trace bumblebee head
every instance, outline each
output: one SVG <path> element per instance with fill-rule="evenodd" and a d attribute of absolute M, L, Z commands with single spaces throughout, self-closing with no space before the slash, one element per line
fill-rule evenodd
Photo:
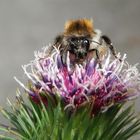
<path fill-rule="evenodd" d="M 76 63 L 80 63 L 84 61 L 85 60 L 86 60 L 89 48 L 90 48 L 90 39 L 93 37 L 94 33 L 93 23 L 92 20 L 86 19 L 79 19 L 77 20 L 71 20 L 66 22 L 64 30 L 64 36 L 65 36 L 68 48 L 69 53 L 70 51 L 70 56 L 71 60 L 75 61 Z"/>
<path fill-rule="evenodd" d="M 75 61 L 80 62 L 80 61 L 84 61 L 85 58 L 86 60 L 87 55 L 90 45 L 90 43 L 88 39 L 84 37 L 72 37 L 68 39 L 68 47 L 69 45 L 68 50 L 69 51 L 71 56 L 75 57 Z"/>

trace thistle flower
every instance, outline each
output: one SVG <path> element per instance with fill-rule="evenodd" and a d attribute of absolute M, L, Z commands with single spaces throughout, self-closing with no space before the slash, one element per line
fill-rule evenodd
<path fill-rule="evenodd" d="M 100 69 L 97 62 L 94 58 L 82 65 L 77 65 L 73 68 L 70 63 L 69 54 L 67 57 L 66 64 L 63 64 L 59 51 L 57 49 L 54 53 L 47 57 L 47 47 L 45 47 L 42 52 L 35 52 L 35 59 L 29 64 L 22 67 L 24 71 L 31 83 L 31 86 L 27 89 L 21 82 L 16 79 L 27 91 L 32 99 L 36 102 L 39 102 L 40 97 L 47 106 L 47 99 L 41 95 L 48 94 L 53 97 L 57 92 L 65 105 L 65 109 L 70 108 L 74 109 L 82 106 L 87 103 L 91 104 L 93 107 L 92 109 L 94 113 L 107 110 L 110 106 L 130 100 L 131 100 L 139 96 L 140 90 L 140 73 L 138 72 L 137 65 L 130 66 L 126 60 L 126 54 L 120 59 L 122 59 L 121 63 L 118 59 L 112 59 L 110 52 L 105 56 L 102 62 L 102 69 Z M 117 56 L 120 57 L 120 54 Z M 30 70 L 27 69 L 30 68 Z"/>
<path fill-rule="evenodd" d="M 26 86 L 15 77 L 16 81 L 25 89 L 29 96 L 24 97 L 18 89 L 16 99 L 16 103 L 11 103 L 9 99 L 8 102 L 10 109 L 0 108 L 0 111 L 10 124 L 11 125 L 0 124 L 0 139 L 16 140 L 14 139 L 27 140 L 29 139 L 38 140 L 48 139 L 53 140 L 59 139 L 63 140 L 67 139 L 72 140 L 94 140 L 92 139 L 101 140 L 117 140 L 122 139 L 126 140 L 132 137 L 140 131 L 140 119 L 136 116 L 135 116 L 131 106 L 122 110 L 124 102 L 131 100 L 139 96 L 140 88 L 140 75 L 136 66 L 138 65 L 131 66 L 127 63 L 125 54 L 121 59 L 121 63 L 118 59 L 113 59 L 109 52 L 104 57 L 102 61 L 102 70 L 99 66 L 97 60 L 93 58 L 92 60 L 86 62 L 82 65 L 71 65 L 68 53 L 65 64 L 61 61 L 61 56 L 58 50 L 48 56 L 47 47 L 46 47 L 40 52 L 35 52 L 35 59 L 28 64 L 29 65 L 22 66 L 25 74 L 27 75 L 28 84 Z M 119 60 L 121 56 L 118 54 Z"/>

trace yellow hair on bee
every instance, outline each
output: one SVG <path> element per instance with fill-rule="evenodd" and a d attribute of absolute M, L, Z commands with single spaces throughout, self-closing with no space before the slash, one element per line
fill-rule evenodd
<path fill-rule="evenodd" d="M 90 35 L 94 34 L 94 32 L 93 21 L 90 19 L 80 19 L 76 20 L 70 20 L 65 23 L 64 34 L 67 35 L 88 35 L 92 36 Z"/>

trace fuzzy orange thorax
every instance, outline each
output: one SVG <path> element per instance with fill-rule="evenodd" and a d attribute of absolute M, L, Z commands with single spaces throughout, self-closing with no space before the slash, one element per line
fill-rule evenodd
<path fill-rule="evenodd" d="M 88 19 L 80 19 L 76 20 L 70 20 L 65 23 L 64 34 L 67 35 L 90 35 L 94 34 L 94 29 L 92 20 Z"/>

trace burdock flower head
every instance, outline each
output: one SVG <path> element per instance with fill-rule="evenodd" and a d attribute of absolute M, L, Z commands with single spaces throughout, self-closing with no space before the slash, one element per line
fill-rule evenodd
<path fill-rule="evenodd" d="M 73 108 L 71 109 L 76 109 L 81 106 L 83 106 L 88 103 L 92 105 L 92 112 L 95 114 L 101 111 L 105 111 L 113 105 L 127 101 L 135 98 L 139 96 L 140 90 L 140 74 L 137 69 L 135 64 L 133 67 L 129 65 L 126 60 L 126 55 L 122 56 L 122 62 L 117 59 L 113 59 L 110 53 L 105 56 L 102 62 L 102 69 L 100 69 L 98 62 L 94 58 L 82 65 L 78 64 L 72 67 L 70 63 L 69 54 L 67 56 L 65 65 L 62 61 L 60 53 L 57 49 L 53 54 L 47 55 L 47 46 L 40 52 L 35 52 L 35 59 L 29 64 L 22 67 L 29 80 L 31 84 L 30 84 L 29 88 L 25 87 L 21 82 L 16 79 L 25 89 L 29 94 L 32 100 L 39 104 L 41 98 L 43 102 L 47 106 L 48 99 L 44 97 L 45 94 L 53 97 L 54 98 L 56 94 L 60 97 L 64 104 L 64 109 Z M 119 53 L 117 57 L 120 57 Z"/>

